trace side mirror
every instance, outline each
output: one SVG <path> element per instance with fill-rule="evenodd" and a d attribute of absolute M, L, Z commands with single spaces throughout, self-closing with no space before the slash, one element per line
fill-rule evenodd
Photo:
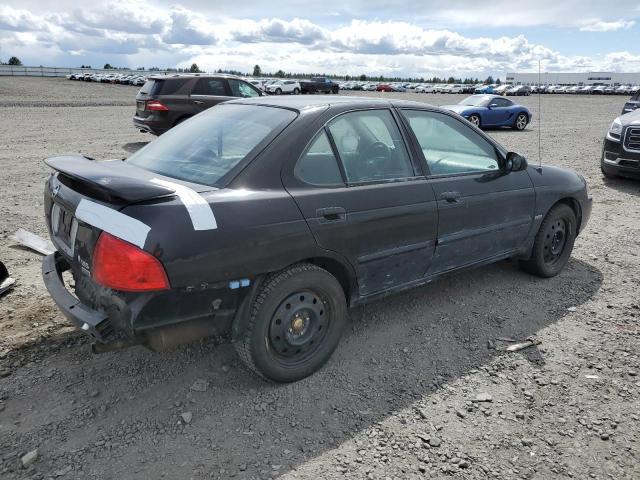
<path fill-rule="evenodd" d="M 513 152 L 510 152 L 506 154 L 504 170 L 507 172 L 512 172 L 525 170 L 529 166 L 525 157 L 517 153 Z"/>

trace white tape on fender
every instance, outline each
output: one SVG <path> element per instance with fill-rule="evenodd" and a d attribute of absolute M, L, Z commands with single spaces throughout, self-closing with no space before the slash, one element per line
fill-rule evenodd
<path fill-rule="evenodd" d="M 142 222 L 113 209 L 97 203 L 84 199 L 82 199 L 76 209 L 75 215 L 77 219 L 109 233 L 119 238 L 137 246 L 143 249 L 148 234 L 150 230 L 149 226 Z"/>
<path fill-rule="evenodd" d="M 154 177 L 151 182 L 171 189 L 175 191 L 175 195 L 177 195 L 185 206 L 192 222 L 194 230 L 209 230 L 217 228 L 217 223 L 213 212 L 209 204 L 200 194 L 189 188 L 183 185 L 163 180 Z"/>

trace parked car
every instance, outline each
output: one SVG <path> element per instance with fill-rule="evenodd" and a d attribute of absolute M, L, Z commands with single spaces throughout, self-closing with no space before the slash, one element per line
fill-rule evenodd
<path fill-rule="evenodd" d="M 452 111 L 460 115 L 476 126 L 481 128 L 490 127 L 503 127 L 507 126 L 517 130 L 524 130 L 531 120 L 532 116 L 530 112 L 526 107 L 516 104 L 509 99 L 498 95 L 477 94 L 468 97 L 455 105 L 446 105 L 441 107 L 443 108 Z"/>
<path fill-rule="evenodd" d="M 622 111 L 622 115 L 634 111 L 639 108 L 640 108 L 640 90 L 637 90 L 636 92 L 625 104 Z"/>
<path fill-rule="evenodd" d="M 475 94 L 493 94 L 495 86 L 493 85 L 484 85 L 480 87 L 477 87 L 474 91 Z"/>
<path fill-rule="evenodd" d="M 141 131 L 161 135 L 176 125 L 201 112 L 220 103 L 227 101 L 236 97 L 255 97 L 263 95 L 261 91 L 251 84 L 235 76 L 229 75 L 176 75 L 167 75 L 151 76 L 136 95 L 136 110 L 133 120 L 133 125 Z"/>
<path fill-rule="evenodd" d="M 424 84 L 416 87 L 415 92 L 418 93 L 434 93 L 434 86 L 430 84 Z"/>
<path fill-rule="evenodd" d="M 376 91 L 381 92 L 393 92 L 395 91 L 392 85 L 388 84 L 380 84 L 376 86 Z"/>
<path fill-rule="evenodd" d="M 444 90 L 443 88 L 443 93 L 452 94 L 458 94 L 463 93 L 463 85 L 457 84 L 447 86 Z"/>
<path fill-rule="evenodd" d="M 605 92 L 606 87 L 602 85 L 597 85 L 599 86 L 595 86 L 591 92 L 593 94 L 597 94 L 601 95 L 606 93 Z"/>
<path fill-rule="evenodd" d="M 303 93 L 316 93 L 337 94 L 339 91 L 339 85 L 328 78 L 324 77 L 314 77 L 308 80 L 302 80 L 299 82 L 301 91 Z"/>
<path fill-rule="evenodd" d="M 280 95 L 284 93 L 297 95 L 301 91 L 299 82 L 295 80 L 280 80 L 271 84 L 266 88 L 266 92 L 272 94 Z"/>
<path fill-rule="evenodd" d="M 209 334 L 228 335 L 244 364 L 267 379 L 283 382 L 296 381 L 318 370 L 332 354 L 347 323 L 348 309 L 464 269 L 510 258 L 518 259 L 526 270 L 544 278 L 559 274 L 569 259 L 577 235 L 585 229 L 592 206 L 584 179 L 573 171 L 555 167 L 528 167 L 525 158 L 508 150 L 457 115 L 420 102 L 388 101 L 378 98 L 266 97 L 229 101 L 201 113 L 136 152 L 124 161 L 97 161 L 78 156 L 51 157 L 45 161 L 55 172 L 45 181 L 44 204 L 47 226 L 58 251 L 44 258 L 42 279 L 64 316 L 95 340 L 94 352 L 114 351 L 137 343 L 159 350 Z M 73 287 L 67 287 L 61 276 L 68 270 L 74 278 Z"/>
<path fill-rule="evenodd" d="M 604 176 L 609 177 L 621 176 L 632 177 L 640 179 L 640 108 L 615 119 L 605 136 L 601 160 L 601 169 Z"/>
<path fill-rule="evenodd" d="M 527 86 L 522 85 L 518 85 L 513 87 L 506 90 L 505 95 L 514 96 L 529 96 L 531 93 L 531 89 Z"/>

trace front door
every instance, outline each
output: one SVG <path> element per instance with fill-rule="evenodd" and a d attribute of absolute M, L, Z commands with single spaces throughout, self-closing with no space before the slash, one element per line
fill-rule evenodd
<path fill-rule="evenodd" d="M 512 109 L 513 103 L 509 100 L 505 98 L 493 98 L 490 103 L 488 112 L 490 120 L 489 125 L 504 125 L 513 122 L 514 111 Z"/>
<path fill-rule="evenodd" d="M 439 216 L 436 251 L 429 272 L 435 274 L 509 254 L 523 246 L 533 222 L 535 202 L 535 194 L 532 182 L 526 170 L 506 173 L 502 168 L 501 155 L 493 144 L 464 122 L 444 113 L 415 110 L 402 110 L 420 146 L 429 169 L 431 184 L 437 199 Z"/>
<path fill-rule="evenodd" d="M 435 247 L 437 216 L 436 200 L 430 184 L 415 168 L 393 114 L 389 109 L 350 112 L 338 116 L 318 132 L 288 177 L 284 175 L 286 187 L 299 206 L 320 247 L 335 252 L 348 259 L 357 271 L 360 296 L 379 293 L 422 278 L 432 259 Z"/>

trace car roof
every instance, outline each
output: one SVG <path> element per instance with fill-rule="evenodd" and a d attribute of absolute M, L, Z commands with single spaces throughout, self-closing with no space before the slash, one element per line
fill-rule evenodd
<path fill-rule="evenodd" d="M 327 95 L 303 95 L 301 96 L 265 96 L 232 100 L 224 103 L 231 103 L 252 104 L 279 107 L 294 109 L 300 111 L 322 107 L 339 106 L 352 106 L 355 108 L 383 108 L 396 107 L 440 109 L 430 104 L 413 101 L 393 99 L 386 99 L 371 97 L 343 96 Z"/>
<path fill-rule="evenodd" d="M 200 77 L 203 78 L 226 78 L 243 79 L 237 75 L 220 73 L 221 74 L 197 73 L 177 73 L 175 74 L 162 74 L 152 75 L 148 76 L 149 79 L 158 80 L 163 80 L 172 79 Z"/>

